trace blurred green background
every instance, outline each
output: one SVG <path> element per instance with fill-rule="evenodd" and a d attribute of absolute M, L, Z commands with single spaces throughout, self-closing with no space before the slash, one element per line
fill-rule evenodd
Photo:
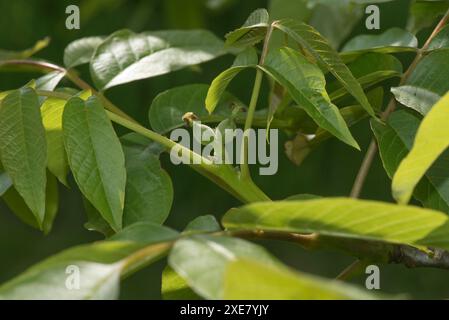
<path fill-rule="evenodd" d="M 37 1 L 21 0 L 8 1 L 2 0 L 0 4 L 0 48 L 14 50 L 27 48 L 39 39 L 50 36 L 52 41 L 50 46 L 39 53 L 38 57 L 62 64 L 63 50 L 68 43 L 84 36 L 107 35 L 118 29 L 127 28 L 137 32 L 147 30 L 202 28 L 209 29 L 222 38 L 227 32 L 241 25 L 249 14 L 256 8 L 270 6 L 269 1 L 257 0 L 142 0 L 138 1 L 112 0 L 59 1 L 41 0 Z M 60 211 L 52 231 L 47 237 L 20 222 L 4 205 L 0 202 L 0 283 L 18 274 L 34 263 L 67 247 L 100 239 L 101 235 L 84 230 L 85 215 L 80 195 L 73 183 L 71 191 L 60 186 Z M 279 173 L 275 176 L 261 177 L 257 175 L 256 181 L 267 194 L 274 199 L 281 199 L 294 194 L 307 193 L 325 196 L 348 196 L 363 155 L 335 140 L 322 144 L 300 167 L 294 166 L 280 150 Z M 181 229 L 196 216 L 210 214 L 220 217 L 231 207 L 240 204 L 220 189 L 188 168 L 172 166 L 165 156 L 162 163 L 173 179 L 175 194 L 174 203 L 167 225 L 176 229 Z M 108 91 L 108 96 L 117 104 L 142 123 L 148 125 L 147 112 L 152 100 L 158 93 L 175 86 L 192 83 L 210 83 L 217 74 L 232 63 L 233 56 L 227 56 L 200 66 L 198 70 L 183 70 L 168 75 L 119 86 Z M 405 293 L 415 298 L 449 298 L 449 272 L 435 269 L 405 270 L 404 266 L 381 266 L 381 287 L 383 292 L 394 293 Z M 301 270 L 328 277 L 334 277 L 354 259 L 334 252 L 308 252 L 290 244 L 269 242 L 264 244 L 277 256 L 290 265 Z M 165 260 L 123 281 L 121 297 L 127 299 L 160 299 L 160 276 Z M 377 157 L 362 197 L 390 201 L 390 183 Z M 409 6 L 409 0 L 400 0 L 381 4 L 381 32 L 393 26 L 405 27 Z M 303 18 L 310 15 L 299 0 L 272 0 L 277 19 L 285 14 Z M 346 20 L 335 13 L 323 11 L 312 19 L 332 24 L 334 20 L 346 27 L 354 22 L 355 27 L 353 34 L 379 32 L 365 30 L 363 20 Z M 238 76 L 230 90 L 244 101 L 248 103 L 254 75 L 251 71 Z M 0 73 L 0 90 L 13 89 L 40 75 Z M 67 30 L 65 26 L 65 7 L 70 4 L 78 4 L 81 10 L 81 30 Z M 371 136 L 368 123 L 364 121 L 352 130 L 365 152 Z M 339 29 L 331 30 L 337 38 L 345 38 L 346 34 Z M 84 66 L 79 69 L 84 79 L 88 79 L 88 68 Z M 352 280 L 357 284 L 364 286 L 365 276 Z M 260 106 L 266 101 L 266 92 L 260 101 Z M 410 56 L 402 56 L 403 61 L 408 61 Z M 293 1 L 293 10 L 288 6 Z"/>

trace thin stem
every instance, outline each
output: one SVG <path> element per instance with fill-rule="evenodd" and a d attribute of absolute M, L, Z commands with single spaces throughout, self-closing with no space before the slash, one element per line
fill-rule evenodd
<path fill-rule="evenodd" d="M 249 129 L 251 129 L 255 111 L 260 91 L 263 76 L 263 72 L 257 68 L 255 81 L 251 99 L 249 106 L 244 128 L 243 147 L 243 159 L 241 167 L 241 173 L 242 179 L 250 180 L 251 178 L 250 172 L 248 164 L 248 160 L 249 156 L 248 157 L 249 135 Z"/>
<path fill-rule="evenodd" d="M 246 119 L 244 128 L 243 147 L 243 159 L 241 167 L 241 175 L 242 179 L 247 180 L 251 180 L 251 176 L 248 164 L 248 160 L 249 130 L 252 128 L 253 120 L 260 92 L 263 76 L 263 71 L 257 68 L 251 99 L 248 107 L 248 111 Z M 265 38 L 262 53 L 260 58 L 259 65 L 263 65 L 266 57 L 268 53 L 269 44 L 270 40 L 273 30 L 273 23 L 268 28 Z"/>
<path fill-rule="evenodd" d="M 359 260 L 352 264 L 341 273 L 339 277 L 343 279 L 347 278 L 355 273 L 367 263 L 384 264 L 402 264 L 409 268 L 434 268 L 449 269 L 449 252 L 441 249 L 437 249 L 426 252 L 417 248 L 406 245 L 389 243 L 381 241 L 374 241 L 321 235 L 316 233 L 312 234 L 300 234 L 280 231 L 264 230 L 257 229 L 255 230 L 246 230 L 224 231 L 223 235 L 253 240 L 273 240 L 290 242 L 298 245 L 307 250 L 336 250 L 355 257 Z"/>
<path fill-rule="evenodd" d="M 0 62 L 0 65 L 5 65 L 26 66 L 33 67 L 45 72 L 58 71 L 64 73 L 66 78 L 70 80 L 82 90 L 88 90 L 99 97 L 103 102 L 106 108 L 107 109 L 128 119 L 134 121 L 136 121 L 133 119 L 110 101 L 86 82 L 79 77 L 73 70 L 68 70 L 62 67 L 55 64 L 43 61 L 27 60 L 9 60 Z"/>
<path fill-rule="evenodd" d="M 170 149 L 178 144 L 168 138 L 157 133 L 144 127 L 139 124 L 125 118 L 110 111 L 105 111 L 110 119 L 110 120 L 127 128 L 148 138 L 151 140 L 156 142 L 163 146 L 167 149 Z M 190 149 L 185 148 L 191 152 Z"/>
<path fill-rule="evenodd" d="M 375 156 L 377 152 L 377 145 L 374 139 L 372 139 L 364 159 L 358 173 L 352 189 L 350 195 L 351 198 L 359 198 L 364 185 L 364 183 L 368 174 Z"/>
<path fill-rule="evenodd" d="M 343 270 L 336 278 L 338 280 L 344 281 L 350 279 L 358 273 L 359 273 L 364 266 L 366 264 L 362 262 L 363 261 L 357 259 L 350 265 Z"/>
<path fill-rule="evenodd" d="M 119 115 L 124 118 L 137 123 L 135 120 L 116 106 L 108 99 L 101 93 L 96 90 L 86 82 L 79 77 L 73 70 L 69 70 L 66 74 L 67 78 L 80 88 L 84 90 L 88 90 L 101 99 L 106 109 Z"/>
<path fill-rule="evenodd" d="M 372 164 L 375 156 L 377 153 L 377 146 L 376 141 L 373 137 L 368 150 L 363 160 L 350 194 L 354 198 L 359 198 Z M 449 9 L 433 31 L 422 48 L 418 51 L 417 55 L 407 70 L 401 78 L 399 86 L 404 85 L 414 71 L 428 49 L 432 41 L 435 37 L 447 23 L 449 20 Z M 392 97 L 386 109 L 381 116 L 381 121 L 386 121 L 390 115 L 390 114 L 394 112 L 396 108 L 396 101 L 394 97 Z"/>
<path fill-rule="evenodd" d="M 110 111 L 105 110 L 110 120 L 124 127 L 150 139 L 163 146 L 167 152 L 171 152 L 172 148 L 176 146 L 178 151 L 182 153 L 183 157 L 190 163 L 192 168 L 235 197 L 245 203 L 261 201 L 270 201 L 270 198 L 267 196 L 250 180 L 243 181 L 232 166 L 223 164 L 219 165 L 214 164 L 211 160 L 207 159 L 187 148 L 153 131 L 148 129 L 133 121 L 116 114 Z M 38 90 L 37 93 L 42 96 L 52 97 L 67 100 L 73 96 L 65 93 Z"/>
<path fill-rule="evenodd" d="M 270 198 L 263 193 L 251 180 L 241 180 L 233 167 L 225 164 L 218 165 L 187 148 L 136 123 L 109 111 L 106 111 L 111 121 L 121 125 L 152 140 L 162 145 L 170 152 L 175 145 L 177 149 L 183 155 L 194 170 L 201 174 L 243 202 L 248 203 L 262 201 L 270 201 Z"/>
<path fill-rule="evenodd" d="M 57 65 L 47 62 L 43 61 L 27 60 L 6 60 L 8 61 L 4 61 L 0 62 L 0 65 L 12 65 L 25 66 L 34 67 L 40 70 L 51 71 L 57 71 L 66 73 L 67 71 L 66 69 Z"/>

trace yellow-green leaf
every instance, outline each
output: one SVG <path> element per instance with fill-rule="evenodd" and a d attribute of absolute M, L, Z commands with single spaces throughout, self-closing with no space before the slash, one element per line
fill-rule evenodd
<path fill-rule="evenodd" d="M 417 184 L 431 166 L 438 158 L 449 146 L 449 93 L 447 93 L 430 111 L 421 123 L 416 136 L 413 148 L 407 156 L 401 163 L 394 176 L 392 185 L 393 195 L 399 203 L 408 203 Z"/>
<path fill-rule="evenodd" d="M 387 242 L 417 246 L 425 246 L 449 249 L 449 220 L 446 214 L 436 211 L 410 206 L 406 206 L 387 203 L 341 198 L 328 198 L 315 200 L 299 201 L 286 201 L 255 203 L 236 209 L 232 209 L 224 216 L 223 223 L 225 228 L 237 230 L 246 230 L 251 229 L 299 233 L 316 233 L 332 237 L 336 237 Z"/>

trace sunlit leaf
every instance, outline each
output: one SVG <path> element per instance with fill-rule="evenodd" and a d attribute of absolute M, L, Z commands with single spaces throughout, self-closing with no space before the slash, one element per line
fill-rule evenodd
<path fill-rule="evenodd" d="M 289 19 L 286 19 L 275 22 L 275 26 L 301 45 L 317 62 L 331 72 L 336 78 L 347 90 L 370 115 L 374 117 L 374 112 L 359 82 L 354 77 L 351 72 L 341 59 L 339 55 L 319 33 L 312 27 L 306 24 L 297 22 Z"/>
<path fill-rule="evenodd" d="M 230 263 L 226 270 L 224 281 L 224 299 L 235 300 L 247 299 L 249 297 L 255 300 L 360 300 L 374 299 L 375 297 L 358 288 L 349 285 L 342 282 L 332 281 L 303 273 L 295 272 L 286 268 L 277 267 L 272 265 L 266 265 L 243 258 Z"/>
<path fill-rule="evenodd" d="M 257 58 L 257 54 L 253 48 L 248 48 L 237 56 L 235 61 L 232 67 L 224 71 L 213 80 L 207 94 L 205 101 L 206 108 L 210 114 L 212 113 L 218 105 L 228 86 L 235 77 L 242 71 L 249 67 L 254 67 L 258 64 Z"/>
<path fill-rule="evenodd" d="M 172 250 L 169 257 L 169 264 L 187 283 L 196 293 L 205 298 L 212 299 L 222 299 L 223 295 L 224 275 L 227 265 L 238 257 L 253 259 L 269 265 L 279 263 L 262 248 L 251 243 L 238 239 L 222 237 L 202 236 L 198 235 L 179 240 L 175 245 Z"/>
<path fill-rule="evenodd" d="M 402 160 L 403 160 L 412 147 L 415 136 L 421 121 L 421 118 L 412 112 L 404 110 L 400 110 L 391 114 L 386 125 L 373 121 L 371 124 L 377 140 L 383 164 L 388 176 L 392 178 Z M 436 162 L 426 174 L 415 190 L 413 196 L 418 200 L 426 207 L 449 213 L 449 195 L 448 191 L 449 177 L 449 152 L 445 152 Z"/>
<path fill-rule="evenodd" d="M 210 60 L 224 54 L 223 42 L 210 32 L 202 30 L 175 30 L 151 32 L 136 34 L 128 30 L 121 30 L 112 34 L 97 47 L 90 62 L 91 75 L 97 87 L 103 90 L 122 84 L 137 80 L 153 77 L 183 68 L 187 66 L 196 65 Z"/>
<path fill-rule="evenodd" d="M 380 241 L 410 245 L 435 247 L 445 249 L 449 249 L 449 218 L 443 213 L 417 207 L 370 201 L 341 198 L 328 198 L 323 199 L 300 201 L 288 201 L 268 202 L 251 204 L 240 208 L 230 210 L 224 217 L 222 223 L 227 229 L 236 230 L 241 229 L 246 230 L 251 229 L 274 231 L 300 233 L 316 233 L 330 237 Z"/>
<path fill-rule="evenodd" d="M 165 254 L 170 247 L 169 242 L 177 238 L 177 232 L 161 226 L 146 224 L 144 233 L 141 226 L 138 231 L 141 235 L 146 233 L 146 237 L 136 237 L 133 225 L 125 229 L 110 240 L 76 247 L 66 250 L 35 265 L 13 279 L 0 286 L 0 299 L 50 299 L 54 300 L 61 299 L 67 300 L 92 299 L 118 299 L 120 277 L 133 272 L 137 269 L 153 262 Z M 76 275 L 80 276 L 80 281 L 76 283 Z M 132 254 L 139 252 L 137 256 Z"/>
<path fill-rule="evenodd" d="M 86 101 L 76 97 L 70 99 L 64 108 L 62 125 L 64 142 L 71 170 L 80 189 L 83 194 L 101 214 L 116 232 L 121 229 L 124 203 L 126 176 L 124 155 L 120 143 L 108 118 L 98 98 L 92 96 Z"/>
<path fill-rule="evenodd" d="M 449 127 L 447 124 L 449 120 L 449 93 L 447 93 L 431 110 L 423 120 L 418 130 L 413 147 L 407 157 L 403 160 L 394 176 L 392 185 L 393 195 L 399 203 L 408 203 L 417 184 L 432 165 L 438 158 L 449 146 Z"/>
<path fill-rule="evenodd" d="M 266 9 L 257 9 L 249 16 L 247 20 L 243 25 L 243 26 L 233 31 L 226 34 L 226 45 L 235 45 L 250 46 L 256 44 L 264 39 L 267 29 L 269 25 L 269 15 Z"/>
<path fill-rule="evenodd" d="M 0 111 L 0 152 L 2 165 L 12 180 L 15 188 L 22 197 L 27 205 L 33 213 L 40 228 L 44 220 L 45 210 L 46 172 L 47 156 L 47 145 L 45 137 L 45 132 L 40 113 L 38 97 L 34 90 L 28 87 L 26 87 L 12 92 L 2 100 Z"/>
<path fill-rule="evenodd" d="M 330 99 L 325 90 L 326 81 L 323 74 L 319 68 L 309 62 L 295 50 L 288 48 L 282 48 L 282 49 L 270 52 L 267 57 L 264 65 L 260 67 L 273 78 L 286 88 L 294 99 L 320 127 L 328 131 L 344 142 L 356 148 L 359 148 L 357 143 L 352 136 L 348 128 L 337 107 L 331 103 Z"/>
<path fill-rule="evenodd" d="M 89 62 L 92 57 L 95 50 L 97 46 L 101 44 L 105 38 L 103 37 L 87 37 L 85 38 L 78 39 L 72 42 L 65 48 L 64 55 L 64 65 L 68 68 L 72 68 Z"/>

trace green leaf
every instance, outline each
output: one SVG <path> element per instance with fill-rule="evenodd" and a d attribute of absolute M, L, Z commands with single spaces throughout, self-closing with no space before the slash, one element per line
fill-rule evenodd
<path fill-rule="evenodd" d="M 449 7 L 449 3 L 444 0 L 441 1 L 417 0 L 412 3 L 410 9 L 410 13 L 409 20 L 407 24 L 407 29 L 415 34 L 421 30 L 425 28 L 430 27 L 435 23 L 437 19 L 441 16 L 447 11 Z"/>
<path fill-rule="evenodd" d="M 412 34 L 399 28 L 392 28 L 379 35 L 359 35 L 352 39 L 343 47 L 342 52 L 344 59 L 351 59 L 363 53 L 368 52 L 393 53 L 399 52 L 416 51 L 418 44 L 417 38 Z"/>
<path fill-rule="evenodd" d="M 406 82 L 404 86 L 398 87 L 391 90 L 395 96 L 396 100 L 402 104 L 415 110 L 425 116 L 431 109 L 449 90 L 449 83 L 445 75 L 449 73 L 449 49 L 436 51 L 431 53 L 427 56 L 419 63 Z"/>
<path fill-rule="evenodd" d="M 189 287 L 202 297 L 209 299 L 223 299 L 223 280 L 225 271 L 228 264 L 239 257 L 253 259 L 269 265 L 279 263 L 262 248 L 258 246 L 240 239 L 212 236 L 201 236 L 198 235 L 178 240 L 171 251 L 169 258 L 169 264 L 181 277 L 185 279 Z"/>
<path fill-rule="evenodd" d="M 62 124 L 64 141 L 69 163 L 75 179 L 82 193 L 102 215 L 116 232 L 122 228 L 122 219 L 126 180 L 125 161 L 120 142 L 98 98 L 92 95 L 86 102 L 77 97 L 71 98 L 67 103 L 64 110 Z"/>
<path fill-rule="evenodd" d="M 444 26 L 439 32 L 432 40 L 429 45 L 428 50 L 432 50 L 447 49 L 449 48 L 449 25 Z"/>
<path fill-rule="evenodd" d="M 294 128 L 298 128 L 293 131 L 297 134 L 294 139 L 285 143 L 285 151 L 287 156 L 292 162 L 298 166 L 301 165 L 304 160 L 313 150 L 324 142 L 333 137 L 329 132 L 310 124 L 311 121 L 308 116 L 301 115 L 296 112 L 289 115 L 282 115 L 282 118 L 297 118 Z M 361 106 L 356 105 L 341 108 L 340 112 L 348 127 L 352 127 L 369 116 Z M 384 101 L 384 92 L 382 87 L 376 87 L 367 93 L 367 96 L 371 104 L 376 111 L 380 111 Z M 292 111 L 297 109 L 302 110 L 295 106 L 286 109 Z"/>
<path fill-rule="evenodd" d="M 447 93 L 431 110 L 424 119 L 421 124 L 417 133 L 413 147 L 407 157 L 403 160 L 394 176 L 392 186 L 394 198 L 400 203 L 408 203 L 415 188 L 418 183 L 427 171 L 438 158 L 449 146 L 449 128 L 447 122 L 449 111 L 449 93 Z"/>
<path fill-rule="evenodd" d="M 64 55 L 64 65 L 68 68 L 72 68 L 89 62 L 92 57 L 94 53 L 96 48 L 103 42 L 105 38 L 96 36 L 94 37 L 89 37 L 78 39 L 72 42 L 65 48 Z"/>
<path fill-rule="evenodd" d="M 393 113 L 389 116 L 388 124 L 385 125 L 375 121 L 372 121 L 371 125 L 377 139 L 381 157 L 385 169 L 389 177 L 392 178 L 400 163 L 408 153 L 412 147 L 415 136 L 422 119 L 410 111 L 400 110 Z M 449 213 L 449 190 L 448 186 L 449 180 L 449 171 L 447 170 L 449 163 L 449 152 L 445 152 L 432 167 L 418 185 L 414 193 L 414 197 L 422 203 L 426 207 Z"/>
<path fill-rule="evenodd" d="M 380 202 L 340 198 L 328 198 L 315 200 L 299 201 L 284 201 L 256 203 L 228 211 L 224 217 L 222 222 L 225 228 L 232 230 L 239 229 L 246 230 L 251 229 L 299 233 L 316 233 L 331 237 L 379 241 L 416 246 L 425 246 L 449 249 L 449 224 L 448 217 L 441 212 L 410 206 L 405 206 Z"/>
<path fill-rule="evenodd" d="M 369 53 L 359 57 L 355 61 L 348 65 L 349 69 L 356 78 L 363 88 L 369 88 L 381 82 L 391 78 L 401 76 L 403 69 L 401 62 L 398 59 L 391 55 L 378 53 Z M 340 99 L 348 94 L 347 90 L 341 86 L 338 82 L 331 82 L 328 87 L 329 95 L 332 101 Z"/>
<path fill-rule="evenodd" d="M 5 192 L 9 190 L 11 188 L 13 184 L 11 179 L 7 173 L 2 169 L 2 170 L 0 173 L 0 196 L 3 196 Z"/>
<path fill-rule="evenodd" d="M 42 90 L 53 91 L 64 77 L 66 74 L 65 72 L 57 71 L 53 71 L 37 79 L 36 78 L 35 89 L 38 90 Z"/>
<path fill-rule="evenodd" d="M 115 232 L 111 227 L 109 223 L 104 219 L 99 211 L 83 196 L 82 199 L 84 210 L 88 221 L 84 224 L 84 228 L 90 231 L 98 232 L 102 234 L 106 237 L 112 236 Z"/>
<path fill-rule="evenodd" d="M 168 228 L 155 223 L 147 222 L 139 222 L 132 225 L 126 227 L 118 233 L 108 238 L 109 241 L 130 241 L 146 245 L 154 243 L 161 242 L 169 241 L 174 239 L 178 236 L 178 232 Z"/>
<path fill-rule="evenodd" d="M 216 109 L 214 115 L 210 117 L 204 106 L 204 103 L 210 86 L 203 84 L 193 84 L 184 86 L 172 88 L 159 94 L 153 101 L 149 111 L 149 119 L 152 129 L 160 133 L 164 134 L 184 125 L 183 116 L 188 112 L 193 112 L 204 124 L 212 120 L 216 120 L 217 116 L 221 120 L 231 116 L 233 106 L 242 104 L 235 97 L 226 92 L 222 97 L 219 104 Z"/>
<path fill-rule="evenodd" d="M 46 173 L 47 153 L 47 146 L 45 138 L 45 132 L 40 114 L 38 97 L 33 89 L 26 87 L 12 92 L 2 100 L 0 111 L 0 149 L 1 161 L 5 170 L 11 178 L 16 189 L 35 216 L 39 226 L 41 229 L 44 220 L 45 210 Z"/>
<path fill-rule="evenodd" d="M 45 128 L 48 147 L 48 161 L 47 165 L 50 172 L 56 176 L 60 182 L 67 186 L 68 186 L 67 177 L 69 170 L 69 166 L 63 140 L 62 127 L 62 117 L 66 101 L 55 98 L 46 99 L 41 108 L 41 112 L 43 123 Z"/>
<path fill-rule="evenodd" d="M 288 48 L 283 48 L 270 52 L 267 57 L 264 66 L 259 67 L 287 89 L 293 98 L 319 126 L 328 131 L 344 142 L 358 149 L 358 145 L 352 136 L 337 107 L 332 104 L 325 90 L 326 81 L 323 74 L 319 68 L 309 62 L 295 50 Z"/>
<path fill-rule="evenodd" d="M 4 193 L 2 198 L 8 207 L 21 221 L 34 228 L 42 230 L 45 234 L 49 234 L 52 228 L 54 220 L 57 214 L 59 207 L 59 192 L 56 178 L 54 176 L 47 172 L 46 196 L 45 211 L 44 219 L 41 226 L 32 212 L 14 187 L 10 188 Z"/>
<path fill-rule="evenodd" d="M 256 44 L 264 39 L 267 30 L 269 25 L 269 15 L 266 9 L 257 9 L 251 14 L 243 25 L 243 26 L 233 31 L 226 34 L 226 45 L 245 46 L 251 46 Z"/>
<path fill-rule="evenodd" d="M 99 89 L 104 90 L 122 84 L 137 80 L 144 79 L 168 73 L 185 67 L 199 64 L 213 59 L 225 53 L 222 42 L 210 32 L 202 30 L 177 30 L 150 32 L 136 34 L 128 30 L 121 30 L 112 34 L 97 47 L 90 63 L 91 74 L 95 84 Z"/>
<path fill-rule="evenodd" d="M 173 200 L 173 186 L 170 177 L 165 170 L 162 169 L 159 159 L 160 148 L 154 143 L 147 139 L 135 134 L 130 134 L 121 138 L 123 150 L 125 155 L 126 171 L 127 178 L 126 183 L 126 194 L 123 217 L 124 225 L 126 226 L 138 222 L 144 221 L 162 224 L 166 219 L 170 211 Z"/>
<path fill-rule="evenodd" d="M 162 281 L 161 292 L 163 300 L 200 300 L 201 298 L 190 288 L 185 280 L 180 276 L 170 267 L 166 266 L 163 271 L 162 276 Z"/>
<path fill-rule="evenodd" d="M 313 12 L 309 20 L 309 24 L 316 28 L 333 46 L 334 48 L 338 48 L 341 44 L 351 33 L 354 28 L 358 23 L 364 12 L 364 6 L 354 3 L 357 1 L 328 1 L 308 1 L 308 5 L 310 8 L 314 4 Z M 312 2 L 320 2 L 316 4 Z M 371 5 L 374 2 L 370 2 Z"/>
<path fill-rule="evenodd" d="M 24 59 L 31 57 L 31 56 L 40 51 L 46 47 L 47 47 L 50 42 L 50 37 L 49 39 L 48 37 L 41 40 L 37 41 L 33 47 L 19 52 L 10 51 L 6 50 L 1 50 L 0 48 L 0 60 Z"/>
<path fill-rule="evenodd" d="M 120 277 L 125 276 L 155 261 L 165 254 L 170 247 L 170 242 L 177 238 L 177 233 L 165 227 L 147 224 L 145 233 L 140 228 L 139 233 L 149 235 L 145 238 L 137 240 L 130 227 L 123 230 L 123 233 L 117 234 L 113 239 L 75 247 L 64 251 L 33 266 L 17 277 L 7 282 L 0 287 L 0 299 L 62 299 L 66 300 L 93 299 L 118 299 Z M 78 290 L 69 286 L 74 284 L 72 279 L 78 269 L 81 282 Z"/>
<path fill-rule="evenodd" d="M 218 104 L 225 93 L 227 88 L 233 79 L 242 71 L 250 67 L 254 67 L 258 64 L 257 58 L 257 54 L 253 48 L 248 48 L 240 53 L 236 58 L 232 67 L 224 71 L 213 80 L 210 87 L 205 100 L 206 109 L 208 110 L 209 114 L 213 113 Z"/>
<path fill-rule="evenodd" d="M 220 225 L 214 216 L 210 215 L 206 215 L 204 216 L 200 216 L 191 221 L 186 227 L 184 231 L 184 233 L 209 233 L 221 231 L 222 229 Z"/>
<path fill-rule="evenodd" d="M 172 300 L 197 300 L 201 298 L 190 288 L 185 280 L 169 266 L 166 266 L 162 275 L 162 286 L 161 291 L 163 299 Z M 190 235 L 196 233 L 209 233 L 221 231 L 221 227 L 214 216 L 210 215 L 198 217 L 191 221 L 186 227 L 183 232 L 184 235 L 188 234 Z"/>
<path fill-rule="evenodd" d="M 374 112 L 360 84 L 354 77 L 351 72 L 341 59 L 339 55 L 319 33 L 312 27 L 306 24 L 297 22 L 293 20 L 286 19 L 275 22 L 275 27 L 281 30 L 302 46 L 306 51 L 310 53 L 319 64 L 327 68 L 346 89 L 371 116 L 374 116 Z"/>
<path fill-rule="evenodd" d="M 224 281 L 224 293 L 223 298 L 227 300 L 235 300 L 246 299 L 249 297 L 254 300 L 360 300 L 375 299 L 375 297 L 360 289 L 342 282 L 334 281 L 310 275 L 271 265 L 265 265 L 261 263 L 244 259 L 239 259 L 230 263 L 226 270 Z"/>

